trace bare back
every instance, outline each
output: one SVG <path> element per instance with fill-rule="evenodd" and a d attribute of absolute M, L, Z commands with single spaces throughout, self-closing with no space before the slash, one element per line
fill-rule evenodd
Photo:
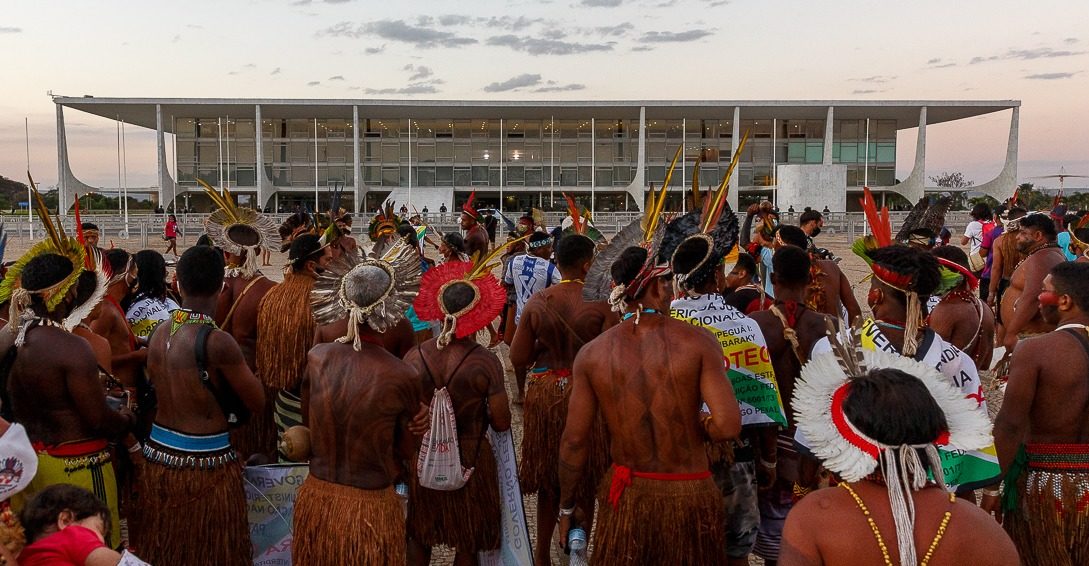
<path fill-rule="evenodd" d="M 411 462 L 413 455 L 405 446 L 411 442 L 406 427 L 417 411 L 421 396 L 417 370 L 380 347 L 364 343 L 357 353 L 350 344 L 328 343 L 318 345 L 310 350 L 303 390 L 304 404 L 313 453 L 310 464 L 312 474 L 323 480 L 366 489 L 380 489 L 390 485 L 405 472 L 404 462 Z"/>
<path fill-rule="evenodd" d="M 274 287 L 276 283 L 259 274 L 253 278 L 233 277 L 225 278 L 217 307 L 216 319 L 222 330 L 230 334 L 238 344 L 249 367 L 255 371 L 256 367 L 257 320 L 260 302 L 268 291 Z"/>
<path fill-rule="evenodd" d="M 200 435 L 221 433 L 227 431 L 228 423 L 216 399 L 199 378 L 195 347 L 198 324 L 185 324 L 170 336 L 170 324 L 162 324 L 152 333 L 148 349 L 148 375 L 155 389 L 158 403 L 155 418 L 156 423 L 181 432 Z M 239 348 L 229 334 L 214 329 L 207 337 L 207 351 L 208 369 L 212 385 L 218 389 L 231 388 L 252 413 L 264 408 L 264 394 L 259 382 L 246 365 Z"/>
<path fill-rule="evenodd" d="M 865 516 L 849 493 L 843 488 L 826 488 L 808 495 L 795 505 L 788 516 L 784 532 L 779 564 L 785 566 L 852 564 L 883 564 L 884 559 L 872 529 Z M 974 566 L 1016 566 L 1019 562 L 1015 547 L 997 521 L 978 507 L 962 500 L 951 503 L 947 492 L 937 487 L 929 487 L 912 494 L 916 512 L 914 538 L 917 557 L 922 560 L 938 532 L 945 513 L 951 512 L 946 531 L 939 540 L 929 564 L 936 566 L 958 566 L 969 562 Z M 887 490 L 882 486 L 868 481 L 850 484 L 868 509 L 894 563 L 899 563 L 895 524 L 892 516 Z M 831 517 L 835 520 L 835 529 L 827 528 Z"/>
<path fill-rule="evenodd" d="M 967 298 L 948 295 L 937 305 L 927 319 L 928 326 L 946 341 L 952 344 L 972 357 L 978 368 L 985 370 L 990 367 L 994 346 L 995 324 L 994 315 L 990 308 L 973 296 Z"/>
<path fill-rule="evenodd" d="M 502 366 L 495 354 L 473 341 L 467 339 L 455 340 L 441 350 L 437 350 L 436 343 L 434 338 L 409 351 L 404 361 L 414 368 L 418 374 L 425 404 L 430 404 L 436 390 L 443 387 L 447 389 L 455 412 L 462 459 L 465 466 L 475 465 L 474 456 L 478 442 L 489 425 L 501 432 L 510 428 L 510 413 L 503 379 L 504 375 Z"/>
<path fill-rule="evenodd" d="M 25 344 L 18 350 L 8 377 L 8 388 L 15 420 L 24 425 L 31 440 L 49 445 L 80 440 L 110 437 L 123 431 L 127 423 L 125 418 L 109 408 L 105 399 L 105 390 L 99 379 L 94 355 L 86 340 L 54 327 L 37 327 L 27 331 Z M 6 329 L 0 335 L 0 352 L 7 353 L 16 337 Z"/>
<path fill-rule="evenodd" d="M 604 416 L 610 437 L 612 462 L 642 472 L 675 473 L 701 472 L 709 469 L 705 446 L 706 435 L 699 422 L 701 404 L 706 397 L 714 419 L 723 419 L 724 413 L 717 414 L 716 401 L 732 405 L 733 417 L 739 418 L 736 402 L 721 359 L 721 346 L 708 330 L 658 314 L 642 314 L 638 324 L 631 320 L 617 324 L 581 350 L 576 363 L 575 376 L 586 375 L 598 408 Z M 708 385 L 726 389 L 707 395 Z M 572 395 L 572 406 L 579 386 L 576 380 L 576 390 Z M 569 415 L 568 429 L 572 426 Z"/>
<path fill-rule="evenodd" d="M 511 347 L 511 361 L 516 366 L 528 367 L 532 364 L 555 369 L 570 369 L 580 348 L 617 323 L 619 319 L 606 303 L 589 303 L 582 299 L 582 284 L 566 283 L 547 288 L 533 295 L 527 303 Z"/>
<path fill-rule="evenodd" d="M 109 342 L 111 353 L 111 370 L 114 376 L 127 387 L 135 387 L 136 377 L 141 369 L 141 362 L 129 359 L 134 351 L 134 338 L 127 320 L 117 304 L 112 299 L 108 298 L 104 300 L 100 316 L 91 325 L 92 330 Z"/>
<path fill-rule="evenodd" d="M 818 311 L 836 318 L 841 318 L 844 311 L 848 312 L 848 318 L 852 321 L 860 315 L 860 309 L 851 289 L 849 281 L 834 261 L 821 259 L 814 260 L 821 273 L 817 280 L 816 285 L 823 296 L 823 307 Z"/>
<path fill-rule="evenodd" d="M 779 387 L 781 397 L 787 405 L 792 402 L 795 383 L 804 362 L 808 361 L 809 354 L 817 341 L 827 335 L 827 316 L 807 308 L 797 316 L 794 328 L 798 337 L 801 360 L 796 356 L 793 345 L 785 338 L 783 322 L 771 312 L 766 310 L 754 312 L 749 315 L 760 327 L 766 341 Z M 792 417 L 794 413 L 788 406 L 788 414 Z"/>
<path fill-rule="evenodd" d="M 467 232 L 465 239 L 466 253 L 471 258 L 478 253 L 483 257 L 487 255 L 490 242 L 488 238 L 486 230 L 479 224 L 474 224 Z"/>

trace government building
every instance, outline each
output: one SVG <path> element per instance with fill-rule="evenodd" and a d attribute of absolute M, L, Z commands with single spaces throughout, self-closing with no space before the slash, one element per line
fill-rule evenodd
<path fill-rule="evenodd" d="M 678 167 L 669 186 L 678 210 L 697 168 L 701 186 L 718 185 L 745 131 L 751 132 L 731 182 L 730 201 L 733 206 L 761 198 L 771 199 L 780 207 L 855 210 L 864 184 L 883 195 L 898 194 L 913 202 L 930 190 L 925 179 L 926 126 L 1012 109 L 1006 163 L 995 179 L 972 188 L 1002 199 L 1009 197 L 1016 183 L 1019 101 L 472 101 L 253 99 L 104 98 L 55 96 L 61 202 L 69 207 L 75 194 L 116 191 L 87 186 L 70 167 L 68 156 L 81 148 L 67 145 L 64 112 L 81 111 L 157 132 L 157 187 L 153 189 L 162 204 L 190 202 L 193 209 L 207 206 L 197 178 L 217 187 L 229 187 L 241 204 L 276 211 L 327 208 L 332 191 L 341 193 L 341 206 L 356 212 L 374 210 L 386 199 L 434 214 L 443 206 L 453 213 L 474 190 L 481 205 L 516 211 L 533 206 L 552 211 L 563 205 L 562 192 L 571 195 L 596 212 L 637 211 L 649 186 L 660 186 L 676 149 L 684 144 L 684 168 Z M 919 128 L 912 172 L 902 180 L 895 179 L 898 130 Z"/>

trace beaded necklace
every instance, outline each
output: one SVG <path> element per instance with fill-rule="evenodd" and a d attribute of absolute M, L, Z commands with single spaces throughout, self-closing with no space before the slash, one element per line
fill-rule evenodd
<path fill-rule="evenodd" d="M 1025 262 L 1033 255 L 1040 251 L 1051 248 L 1059 248 L 1058 244 L 1044 244 L 1031 251 L 1022 259 L 1016 264 L 1013 271 L 1015 271 Z"/>
<path fill-rule="evenodd" d="M 635 312 L 625 313 L 621 318 L 621 323 L 635 317 L 638 322 L 638 314 L 661 314 L 660 310 L 649 308 L 644 308 Z"/>
<path fill-rule="evenodd" d="M 849 493 L 863 514 L 874 535 L 882 554 L 884 562 L 887 566 L 894 566 L 887 548 L 879 529 L 869 510 L 860 497 L 847 482 L 838 484 Z M 926 566 L 929 562 L 940 541 L 944 535 L 951 517 L 951 510 L 945 512 L 937 532 L 919 566 Z M 949 493 L 950 505 L 955 504 L 957 496 L 953 493 Z"/>
<path fill-rule="evenodd" d="M 170 336 L 175 335 L 178 330 L 183 326 L 190 324 L 205 324 L 216 328 L 217 326 L 213 317 L 206 314 L 182 308 L 180 308 L 172 312 L 171 321 Z"/>

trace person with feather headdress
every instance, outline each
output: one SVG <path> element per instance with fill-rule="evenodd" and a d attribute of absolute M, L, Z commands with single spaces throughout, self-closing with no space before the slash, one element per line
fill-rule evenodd
<path fill-rule="evenodd" d="M 306 353 L 313 344 L 316 326 L 309 304 L 309 298 L 315 281 L 332 260 L 329 246 L 315 234 L 301 234 L 293 239 L 288 255 L 289 261 L 283 281 L 271 289 L 260 302 L 257 320 L 256 374 L 266 387 L 266 407 L 252 418 L 247 426 L 255 428 L 254 436 L 257 440 L 253 454 L 262 454 L 270 458 L 276 453 L 277 433 L 298 424 L 301 419 L 301 402 L 299 391 L 307 363 Z"/>
<path fill-rule="evenodd" d="M 837 486 L 819 490 L 797 502 L 786 521 L 780 565 L 789 566 L 829 564 L 882 564 L 950 566 L 965 564 L 1013 566 L 1019 563 L 1017 551 L 996 521 L 967 501 L 956 498 L 946 487 L 944 450 L 971 451 L 985 448 L 991 441 L 990 422 L 945 376 L 928 364 L 885 351 L 862 349 L 857 339 L 837 341 L 832 350 L 817 354 L 805 365 L 793 397 L 794 417 L 825 467 L 842 480 Z M 830 518 L 835 516 L 835 528 L 828 528 Z"/>
<path fill-rule="evenodd" d="M 987 415 L 987 403 L 978 370 L 973 359 L 925 325 L 924 303 L 932 294 L 943 294 L 962 282 L 962 276 L 941 264 L 934 256 L 913 247 L 893 243 L 887 209 L 878 211 L 870 191 L 865 189 L 862 203 L 872 235 L 857 240 L 851 249 L 869 265 L 872 276 L 867 301 L 873 315 L 862 323 L 861 346 L 868 350 L 882 350 L 920 361 L 938 370 L 950 384 L 959 389 L 964 397 L 973 401 L 974 411 Z M 993 445 L 981 449 L 969 451 L 943 450 L 941 456 L 948 488 L 967 497 L 980 488 L 983 492 L 982 506 L 994 510 L 997 506 L 997 492 L 990 489 L 998 484 L 999 476 L 998 460 Z M 814 346 L 812 356 L 830 350 L 831 342 L 825 337 Z M 795 439 L 804 447 L 809 447 L 808 440 L 796 435 Z"/>
<path fill-rule="evenodd" d="M 203 181 L 199 181 L 216 208 L 205 221 L 205 231 L 216 248 L 222 250 L 226 265 L 223 289 L 219 296 L 215 317 L 219 328 L 232 336 L 238 344 L 251 371 L 257 372 L 258 315 L 261 303 L 267 293 L 277 285 L 260 272 L 258 263 L 264 251 L 280 248 L 281 240 L 276 224 L 268 217 L 251 209 L 238 207 L 229 191 L 225 189 L 220 193 Z M 261 451 L 261 441 L 257 433 L 264 420 L 262 415 L 232 433 L 237 450 L 246 455 Z"/>
<path fill-rule="evenodd" d="M 462 206 L 462 211 L 460 215 L 460 228 L 466 232 L 465 239 L 467 253 L 471 258 L 478 253 L 482 258 L 488 253 L 490 241 L 486 230 L 483 224 L 484 218 L 474 207 L 475 191 L 470 194 L 467 200 Z"/>
<path fill-rule="evenodd" d="M 310 438 L 310 474 L 298 491 L 294 513 L 292 558 L 295 564 L 405 564 L 406 538 L 403 501 L 395 492 L 393 483 L 407 480 L 405 470 L 412 470 L 417 440 L 413 437 L 430 423 L 427 408 L 421 404 L 420 376 L 416 370 L 378 344 L 378 337 L 403 322 L 404 313 L 417 295 L 420 282 L 420 265 L 416 251 L 402 239 L 386 239 L 369 258 L 345 254 L 332 261 L 317 278 L 307 304 L 318 324 L 329 326 L 344 320 L 344 333 L 332 342 L 319 344 L 310 349 L 302 388 L 303 416 Z"/>
<path fill-rule="evenodd" d="M 590 226 L 571 198 L 565 194 L 572 220 L 555 251 L 557 267 L 562 278 L 559 283 L 535 293 L 526 304 L 513 339 L 510 354 L 511 366 L 532 368 L 527 378 L 524 409 L 523 455 L 519 465 L 519 480 L 524 493 L 538 493 L 536 563 L 547 564 L 551 550 L 551 536 L 555 526 L 559 495 L 558 454 L 560 440 L 566 421 L 572 365 L 579 349 L 619 321 L 606 303 L 588 303 L 581 297 L 585 278 L 593 261 L 596 243 L 588 234 Z M 602 424 L 599 420 L 592 441 L 592 475 L 599 477 L 607 464 L 608 453 Z M 580 501 L 584 508 L 591 508 L 597 482 L 590 480 Z"/>
<path fill-rule="evenodd" d="M 494 353 L 478 344 L 475 336 L 497 317 L 505 302 L 504 290 L 491 272 L 498 264 L 493 261 L 503 252 L 501 247 L 486 255 L 475 254 L 471 262 L 448 262 L 429 270 L 423 275 L 414 306 L 419 319 L 440 323 L 438 336 L 419 345 L 405 356 L 405 361 L 416 370 L 425 401 L 433 407 L 447 407 L 452 411 L 444 413 L 451 419 L 440 426 L 436 418 L 423 442 L 428 447 L 432 432 L 437 435 L 449 424 L 453 424 L 449 449 L 457 455 L 465 481 L 459 488 L 450 490 L 432 489 L 421 484 L 426 456 L 422 452 L 409 482 L 409 506 L 407 527 L 410 544 L 410 564 L 428 564 L 432 546 L 442 544 L 456 549 L 455 564 L 472 563 L 478 552 L 499 549 L 501 524 L 499 479 L 496 460 L 487 435 L 488 427 L 500 432 L 510 430 L 511 417 L 502 364 Z"/>
<path fill-rule="evenodd" d="M 29 498 L 51 484 L 70 483 L 94 492 L 112 511 L 110 546 L 117 546 L 120 542 L 117 480 L 108 442 L 134 430 L 137 418 L 127 406 L 115 410 L 108 405 L 93 351 L 85 340 L 70 333 L 63 323 L 74 310 L 75 287 L 86 267 L 86 248 L 77 238 L 68 236 L 59 221 L 54 221 L 31 179 L 33 204 L 45 229 L 45 238 L 34 245 L 9 268 L 0 286 L 0 301 L 9 303 L 9 323 L 0 334 L 0 351 L 6 353 L 0 393 L 0 410 L 5 420 L 18 422 L 24 426 L 38 456 L 38 471 L 21 497 Z M 17 500 L 14 507 L 21 507 L 22 500 Z"/>
<path fill-rule="evenodd" d="M 742 435 L 732 443 L 708 443 L 707 449 L 712 476 L 723 494 L 727 564 L 746 565 L 756 540 L 760 519 L 757 494 L 758 476 L 766 489 L 776 463 L 775 447 L 776 431 L 787 422 L 774 370 L 763 332 L 756 322 L 726 303 L 721 291 L 726 282 L 726 274 L 740 253 L 738 247 L 738 220 L 725 199 L 734 166 L 730 167 L 718 190 L 703 199 L 703 210 L 697 209 L 667 223 L 658 261 L 668 261 L 672 268 L 676 296 L 670 306 L 673 317 L 712 332 L 720 345 L 725 367 L 742 415 Z"/>
<path fill-rule="evenodd" d="M 559 540 L 566 541 L 587 476 L 591 432 L 598 413 L 605 419 L 612 463 L 598 491 L 598 514 L 593 532 L 593 562 L 603 564 L 725 564 L 724 516 L 721 492 L 712 479 L 704 444 L 706 440 L 723 441 L 738 437 L 741 427 L 739 408 L 726 374 L 720 345 L 711 332 L 668 316 L 673 291 L 669 265 L 658 262 L 665 191 L 683 148 L 678 148 L 661 190 L 651 190 L 643 218 L 624 228 L 597 258 L 607 264 L 588 273 L 582 295 L 593 301 L 605 296 L 622 321 L 580 349 L 574 363 L 567 421 L 560 445 L 560 511 Z M 610 291 L 600 276 L 607 271 L 615 287 Z M 590 517 L 590 509 L 582 509 L 583 516 Z"/>
<path fill-rule="evenodd" d="M 932 307 L 928 306 L 927 325 L 945 339 L 973 358 L 977 368 L 990 368 L 994 347 L 995 325 L 994 312 L 974 293 L 981 282 L 971 271 L 966 253 L 958 246 L 939 246 L 930 251 L 941 265 L 958 273 L 961 277 L 961 282 L 943 295 L 938 296 L 938 302 Z"/>

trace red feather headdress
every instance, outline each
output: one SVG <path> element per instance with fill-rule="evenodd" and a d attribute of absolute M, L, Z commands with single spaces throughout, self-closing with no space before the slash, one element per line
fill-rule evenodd
<path fill-rule="evenodd" d="M 475 199 L 475 191 L 473 191 L 467 200 L 462 206 L 462 212 L 468 215 L 479 223 L 483 220 L 482 215 L 474 208 L 473 203 Z"/>
<path fill-rule="evenodd" d="M 419 293 L 414 303 L 417 316 L 423 321 L 442 320 L 442 329 L 437 339 L 437 345 L 440 349 L 448 345 L 453 338 L 464 338 L 474 334 L 492 322 L 500 314 L 506 303 L 506 291 L 491 272 L 499 263 L 493 262 L 508 246 L 527 239 L 523 237 L 500 246 L 486 256 L 476 253 L 470 262 L 448 262 L 427 271 L 421 279 Z M 444 305 L 443 297 L 448 290 L 463 286 L 470 289 L 473 299 L 458 311 L 452 312 Z"/>

